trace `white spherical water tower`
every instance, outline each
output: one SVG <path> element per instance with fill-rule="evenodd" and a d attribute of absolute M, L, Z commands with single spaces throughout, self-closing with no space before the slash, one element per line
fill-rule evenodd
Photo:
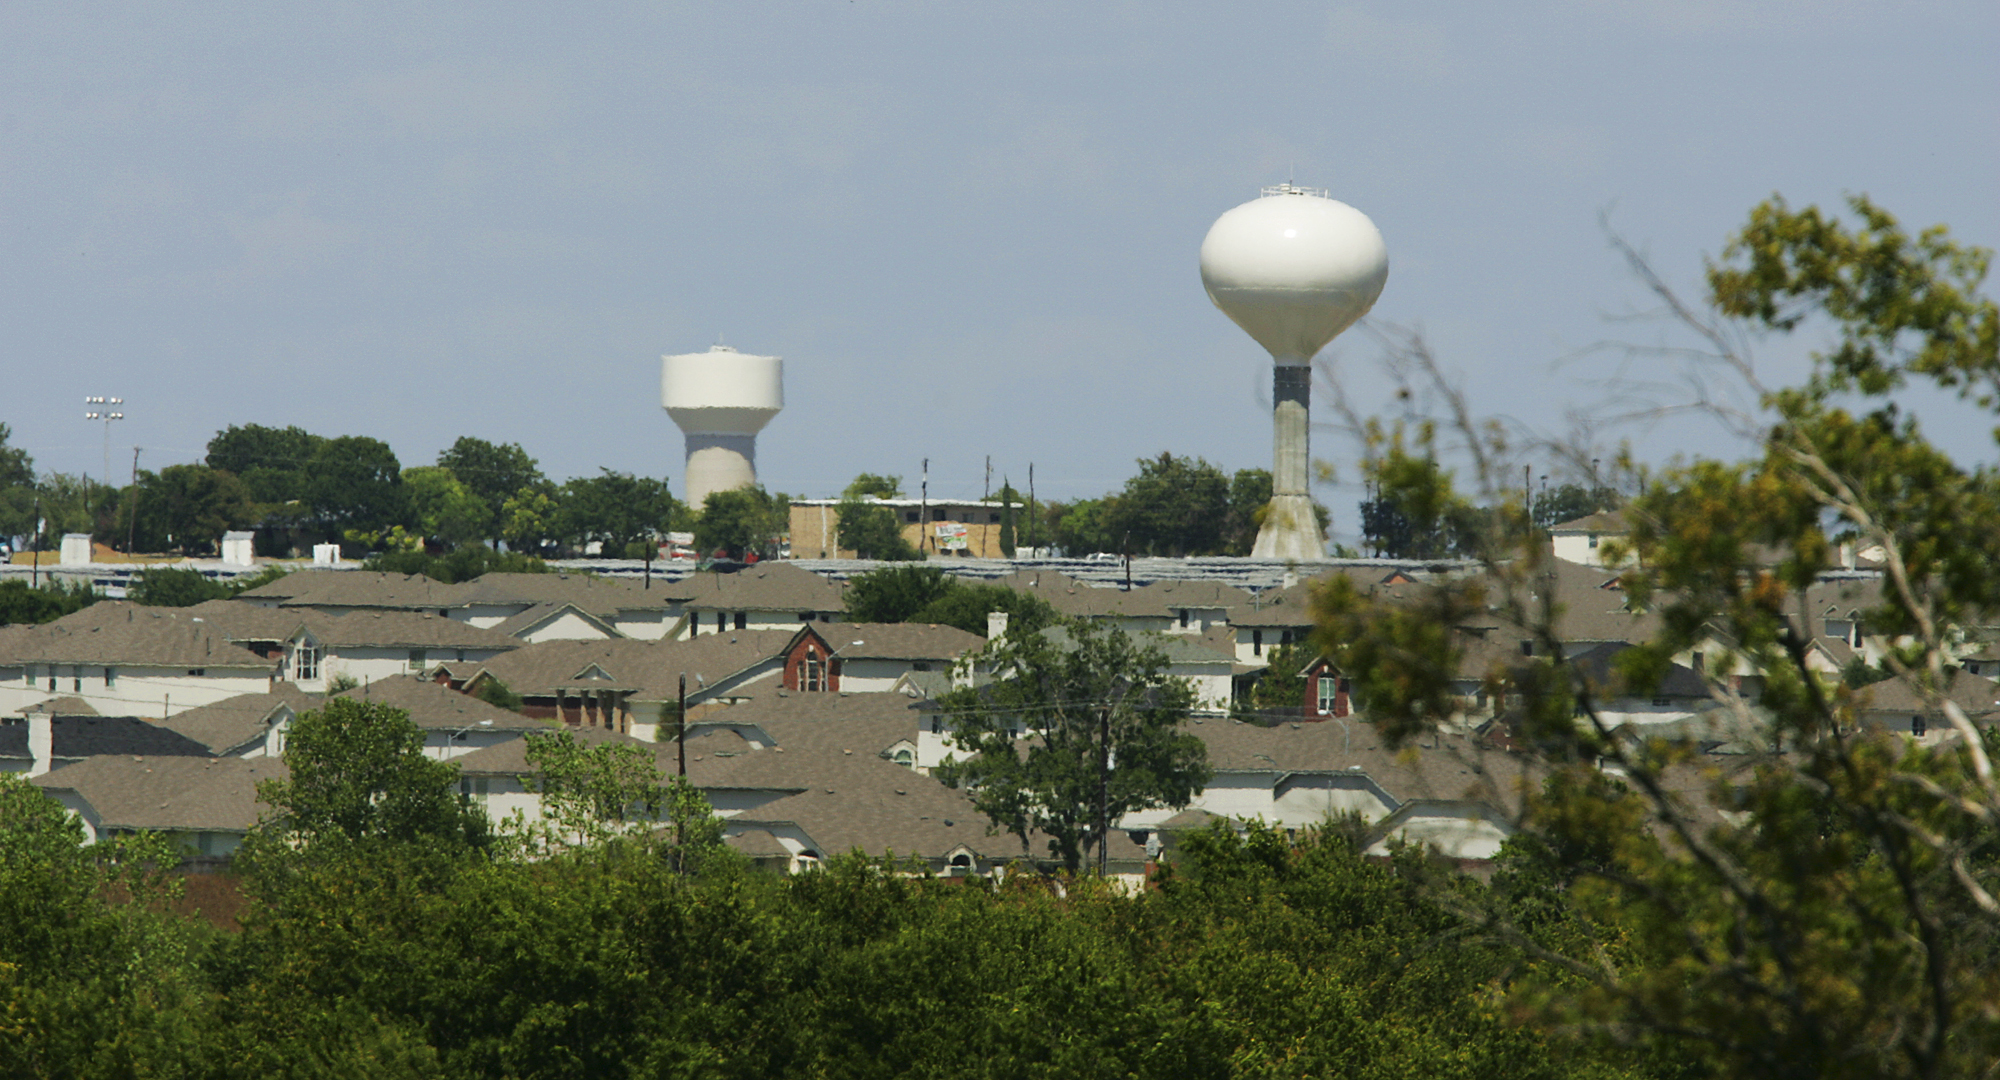
<path fill-rule="evenodd" d="M 698 510 L 711 493 L 755 485 L 755 441 L 757 433 L 783 408 L 782 358 L 741 354 L 728 346 L 716 345 L 706 352 L 662 357 L 662 405 L 684 434 L 686 450 L 685 499 Z"/>
<path fill-rule="evenodd" d="M 1326 344 L 1368 312 L 1384 287 L 1389 266 L 1382 236 L 1367 216 L 1322 191 L 1285 185 L 1263 189 L 1260 198 L 1225 212 L 1210 229 L 1201 247 L 1200 270 L 1211 301 L 1271 354 L 1274 361 L 1274 444 L 1273 497 L 1253 550 L 1254 557 L 1306 560 L 1325 558 L 1325 538 L 1314 515 L 1308 490 L 1310 362 Z"/>

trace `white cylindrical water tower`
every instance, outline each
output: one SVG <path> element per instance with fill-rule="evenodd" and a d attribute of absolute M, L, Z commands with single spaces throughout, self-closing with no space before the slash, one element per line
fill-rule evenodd
<path fill-rule="evenodd" d="M 1314 513 L 1308 489 L 1310 362 L 1322 347 L 1368 312 L 1383 288 L 1388 270 L 1386 248 L 1378 230 L 1364 214 L 1321 191 L 1284 185 L 1263 189 L 1261 197 L 1224 213 L 1212 226 L 1202 245 L 1199 261 L 1203 283 L 1213 303 L 1270 353 L 1275 363 L 1273 497 L 1252 551 L 1257 558 L 1323 559 L 1326 540 Z"/>
<path fill-rule="evenodd" d="M 662 405 L 684 434 L 686 449 L 685 499 L 698 510 L 710 494 L 756 484 L 755 443 L 757 433 L 783 408 L 782 358 L 743 354 L 727 346 L 716 345 L 706 352 L 662 357 Z"/>

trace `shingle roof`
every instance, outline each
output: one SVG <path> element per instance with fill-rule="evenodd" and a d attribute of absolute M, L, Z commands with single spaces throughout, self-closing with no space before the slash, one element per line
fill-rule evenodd
<path fill-rule="evenodd" d="M 609 578 L 577 573 L 495 573 L 486 574 L 456 587 L 455 598 L 460 604 L 526 605 L 569 604 L 600 618 L 612 618 L 621 610 L 661 608 L 682 602 L 693 592 L 680 583 L 655 580 L 649 589 L 643 582 L 622 578 Z"/>
<path fill-rule="evenodd" d="M 317 707 L 323 698 L 307 693 L 287 684 L 281 684 L 273 692 L 240 695 L 181 712 L 157 724 L 208 748 L 217 755 L 226 754 L 247 744 L 264 738 L 274 714 L 286 709 L 295 714 Z"/>
<path fill-rule="evenodd" d="M 56 716 L 51 719 L 51 756 L 56 759 L 81 759 L 106 755 L 211 756 L 208 747 L 175 731 L 138 717 L 106 717 L 94 716 Z"/>
<path fill-rule="evenodd" d="M 1869 685 L 1857 692 L 1859 708 L 1871 712 L 1918 715 L 1934 718 L 1942 715 L 1941 710 L 1929 704 L 1908 678 L 1898 677 Z M 1954 668 L 1946 668 L 1945 696 L 1959 705 L 1969 718 L 1976 720 L 2000 714 L 2000 682 Z"/>
<path fill-rule="evenodd" d="M 915 699 L 896 692 L 811 692 L 789 691 L 780 688 L 733 705 L 715 706 L 697 715 L 691 706 L 690 717 L 699 722 L 756 724 L 761 727 L 771 723 L 784 724 L 804 722 L 853 723 L 883 723 L 885 731 L 897 731 L 896 737 L 914 736 L 919 722 Z"/>
<path fill-rule="evenodd" d="M 414 676 L 405 676 L 379 680 L 364 687 L 356 687 L 334 696 L 387 705 L 405 710 L 419 727 L 455 730 L 482 726 L 495 731 L 551 730 L 561 725 L 554 721 L 534 719 L 489 704 L 478 698 Z"/>
<path fill-rule="evenodd" d="M 1600 693 L 1620 697 L 1638 694 L 1646 696 L 1709 699 L 1713 694 L 1700 675 L 1684 665 L 1671 664 L 1658 687 L 1627 687 L 1614 666 L 1616 657 L 1634 646 L 1616 642 L 1599 644 L 1569 656 L 1569 660 L 1579 673 Z"/>
<path fill-rule="evenodd" d="M 846 608 L 840 587 L 812 572 L 786 562 L 770 561 L 750 566 L 731 574 L 696 573 L 676 584 L 687 594 L 686 606 L 692 610 L 762 610 L 796 612 L 842 612 Z"/>
<path fill-rule="evenodd" d="M 606 621 L 610 616 L 595 614 L 568 602 L 538 603 L 515 614 L 490 627 L 491 632 L 511 638 L 517 638 L 543 624 L 567 613 L 573 614 L 589 624 L 606 638 L 623 637 L 615 627 Z"/>
<path fill-rule="evenodd" d="M 805 623 L 843 660 L 949 660 L 984 646 L 985 638 L 951 626 L 913 623 Z"/>
<path fill-rule="evenodd" d="M 282 778 L 288 774 L 280 758 L 133 757 L 121 755 L 92 758 L 59 768 L 30 782 L 46 790 L 70 790 L 89 804 L 104 827 L 117 830 L 245 832 L 256 824 L 262 804 L 256 801 L 255 786 L 261 780 Z"/>
<path fill-rule="evenodd" d="M 329 613 L 310 608 L 265 608 L 233 600 L 208 601 L 185 610 L 220 628 L 231 641 L 265 643 L 286 641 L 303 628 L 325 646 L 353 648 L 357 647 L 446 649 L 459 648 L 502 650 L 520 647 L 521 641 L 492 628 L 484 628 L 427 611 L 355 610 L 344 613 Z"/>
<path fill-rule="evenodd" d="M 322 644 L 338 647 L 515 649 L 521 645 L 520 641 L 498 631 L 426 612 L 384 611 L 356 611 L 342 615 L 315 614 L 306 616 L 304 624 Z"/>
<path fill-rule="evenodd" d="M 481 748 L 452 759 L 462 772 L 469 775 L 514 776 L 528 775 L 534 772 L 527 760 L 528 740 L 523 736 Z M 579 742 L 587 746 L 606 744 L 642 747 L 652 753 L 663 772 L 670 774 L 674 771 L 675 746 L 670 742 L 650 743 L 600 728 L 586 727 L 569 727 L 553 724 L 548 727 L 549 731 L 565 730 Z"/>
<path fill-rule="evenodd" d="M 100 712 L 81 697 L 66 696 L 46 700 L 26 707 L 19 711 L 22 716 L 40 715 L 61 716 L 98 716 Z"/>
<path fill-rule="evenodd" d="M 12 655 L 0 658 L 5 663 L 44 663 L 199 668 L 252 669 L 267 673 L 277 664 L 232 643 L 216 625 L 181 609 L 146 607 L 121 601 L 102 601 L 12 638 Z"/>
<path fill-rule="evenodd" d="M 1531 756 L 1482 749 L 1474 740 L 1445 734 L 1432 739 L 1433 747 L 1411 744 L 1398 751 L 1383 744 L 1371 723 L 1350 718 L 1346 721 L 1298 722 L 1268 728 L 1226 720 L 1211 720 L 1186 726 L 1207 745 L 1210 765 L 1219 772 L 1308 772 L 1364 775 L 1400 803 L 1414 799 L 1481 799 L 1507 812 L 1518 812 L 1523 781 L 1539 786 L 1540 772 Z"/>
<path fill-rule="evenodd" d="M 1623 533 L 1627 528 L 1622 510 L 1598 511 L 1588 515 L 1552 526 L 1551 533 Z"/>
<path fill-rule="evenodd" d="M 280 599 L 280 607 L 332 607 L 400 609 L 404 610 L 443 609 L 460 606 L 456 586 L 444 584 L 426 576 L 367 571 L 302 571 L 240 595 L 255 599 Z"/>

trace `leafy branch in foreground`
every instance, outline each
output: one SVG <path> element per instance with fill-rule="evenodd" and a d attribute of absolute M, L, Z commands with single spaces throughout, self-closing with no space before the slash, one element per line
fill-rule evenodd
<path fill-rule="evenodd" d="M 1546 547 L 1509 523 L 1510 502 L 1479 548 L 1481 573 L 1402 606 L 1334 586 L 1319 597 L 1323 640 L 1394 739 L 1475 719 L 1438 682 L 1479 664 L 1480 633 L 1530 642 L 1535 655 L 1492 664 L 1483 681 L 1503 727 L 1549 758 L 1550 782 L 1527 805 L 1502 878 L 1536 861 L 1559 869 L 1536 894 L 1565 914 L 1546 916 L 1586 932 L 1542 953 L 1555 962 L 1510 994 L 1524 1015 L 1617 1041 L 1674 1047 L 1717 1075 L 1842 1077 L 1990 1075 L 2000 1047 L 2000 799 L 1991 764 L 2000 743 L 1967 714 L 1955 648 L 2000 613 L 2000 480 L 1990 466 L 1967 469 L 1936 448 L 1890 395 L 1917 380 L 1957 392 L 1962 403 L 1990 413 L 2000 406 L 2000 309 L 1979 294 L 1989 254 L 1953 243 L 1941 227 L 1910 237 L 1880 207 L 1854 198 L 1858 226 L 1777 200 L 1759 206 L 1707 275 L 1714 316 L 1679 298 L 1621 243 L 1641 277 L 1702 344 L 1701 362 L 1746 384 L 1763 411 L 1719 416 L 1759 444 L 1750 461 L 1690 460 L 1652 474 L 1631 471 L 1639 493 L 1623 509 L 1631 534 L 1603 551 L 1631 608 L 1657 628 L 1619 659 L 1617 676 L 1639 693 L 1674 664 L 1699 672 L 1714 699 L 1710 721 L 1746 735 L 1720 741 L 1635 734 L 1606 712 L 1606 691 L 1566 664 L 1568 609 Z M 1804 385 L 1776 390 L 1759 385 L 1744 340 L 1823 324 L 1833 335 Z M 1866 655 L 1892 678 L 1857 689 L 1815 641 L 1829 594 L 1860 590 Z M 1393 439 L 1377 439 L 1372 474 L 1416 491 L 1415 505 L 1451 505 L 1450 478 Z M 1435 381 L 1483 492 L 1503 490 L 1504 447 L 1440 378 Z M 1947 737 L 1935 747 L 1866 725 L 1870 700 L 1899 686 Z M 1461 905 L 1462 916 L 1500 937 L 1536 945 L 1522 905 Z M 1844 545 L 1870 552 L 1879 580 L 1834 579 Z"/>

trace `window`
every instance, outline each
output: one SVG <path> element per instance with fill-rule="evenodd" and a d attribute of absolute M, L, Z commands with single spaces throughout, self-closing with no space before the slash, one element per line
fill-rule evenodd
<path fill-rule="evenodd" d="M 919 513 L 916 511 L 906 511 L 904 516 L 906 523 L 917 523 L 919 520 Z"/>
<path fill-rule="evenodd" d="M 73 691 L 80 693 L 82 689 L 81 666 L 72 667 Z"/>
<path fill-rule="evenodd" d="M 1912 716 L 1911 730 L 1914 737 L 1920 738 L 1924 737 L 1927 731 L 1927 725 L 1925 719 L 1921 716 Z"/>
<path fill-rule="evenodd" d="M 1338 691 L 1338 680 L 1333 675 L 1321 675 L 1317 680 L 1318 714 L 1333 714 L 1336 710 Z"/>
<path fill-rule="evenodd" d="M 321 650 L 311 645 L 300 644 L 294 647 L 292 665 L 295 678 L 299 680 L 315 680 L 319 678 L 322 659 Z"/>
<path fill-rule="evenodd" d="M 465 777 L 460 780 L 460 791 L 462 796 L 479 805 L 483 806 L 487 803 L 490 792 L 490 780 L 486 778 L 475 778 Z"/>
<path fill-rule="evenodd" d="M 800 622 L 809 622 L 813 621 L 812 613 L 808 612 L 801 612 L 798 617 Z"/>
<path fill-rule="evenodd" d="M 48 691 L 55 692 L 57 688 L 57 676 L 54 666 L 49 667 L 48 684 Z"/>
<path fill-rule="evenodd" d="M 411 649 L 408 653 L 408 662 L 409 670 L 413 672 L 419 672 L 423 669 L 425 661 L 425 649 Z"/>
<path fill-rule="evenodd" d="M 1669 707 L 1672 703 L 1670 699 L 1662 697 L 1655 697 L 1651 699 L 1651 704 L 1655 707 Z"/>
<path fill-rule="evenodd" d="M 1519 643 L 1520 653 L 1524 656 L 1534 656 L 1532 639 L 1522 639 Z"/>
<path fill-rule="evenodd" d="M 799 687 L 802 691 L 819 692 L 827 689 L 826 664 L 816 653 L 808 652 L 800 668 Z"/>
<path fill-rule="evenodd" d="M 929 661 L 916 661 L 912 663 L 912 670 L 922 672 L 928 672 L 933 670 L 933 664 Z"/>
<path fill-rule="evenodd" d="M 736 612 L 734 618 L 734 625 L 736 630 L 743 630 L 747 629 L 747 612 Z"/>
<path fill-rule="evenodd" d="M 896 750 L 893 759 L 896 764 L 908 768 L 914 768 L 914 754 L 908 747 Z"/>
<path fill-rule="evenodd" d="M 1261 630 L 1252 630 L 1252 645 L 1253 655 L 1259 656 L 1263 655 L 1263 634 Z"/>
<path fill-rule="evenodd" d="M 1599 546 L 1599 536 L 1596 534 L 1588 534 L 1588 547 L 1591 549 L 1597 549 Z"/>
<path fill-rule="evenodd" d="M 117 679 L 117 668 L 107 666 L 104 670 L 104 681 L 106 689 L 111 689 L 116 687 Z"/>
<path fill-rule="evenodd" d="M 1001 514 L 997 512 L 992 512 L 989 516 L 990 523 L 996 524 L 1001 523 L 1002 518 Z"/>
<path fill-rule="evenodd" d="M 205 668 L 194 668 L 192 669 L 188 669 L 188 675 L 196 677 L 205 677 Z"/>
<path fill-rule="evenodd" d="M 1179 609 L 1178 614 L 1179 626 L 1184 629 L 1189 627 L 1190 623 L 1190 611 L 1187 609 Z"/>
<path fill-rule="evenodd" d="M 717 611 L 716 616 L 716 628 L 719 633 L 727 629 L 727 622 L 728 616 L 726 612 Z"/>

